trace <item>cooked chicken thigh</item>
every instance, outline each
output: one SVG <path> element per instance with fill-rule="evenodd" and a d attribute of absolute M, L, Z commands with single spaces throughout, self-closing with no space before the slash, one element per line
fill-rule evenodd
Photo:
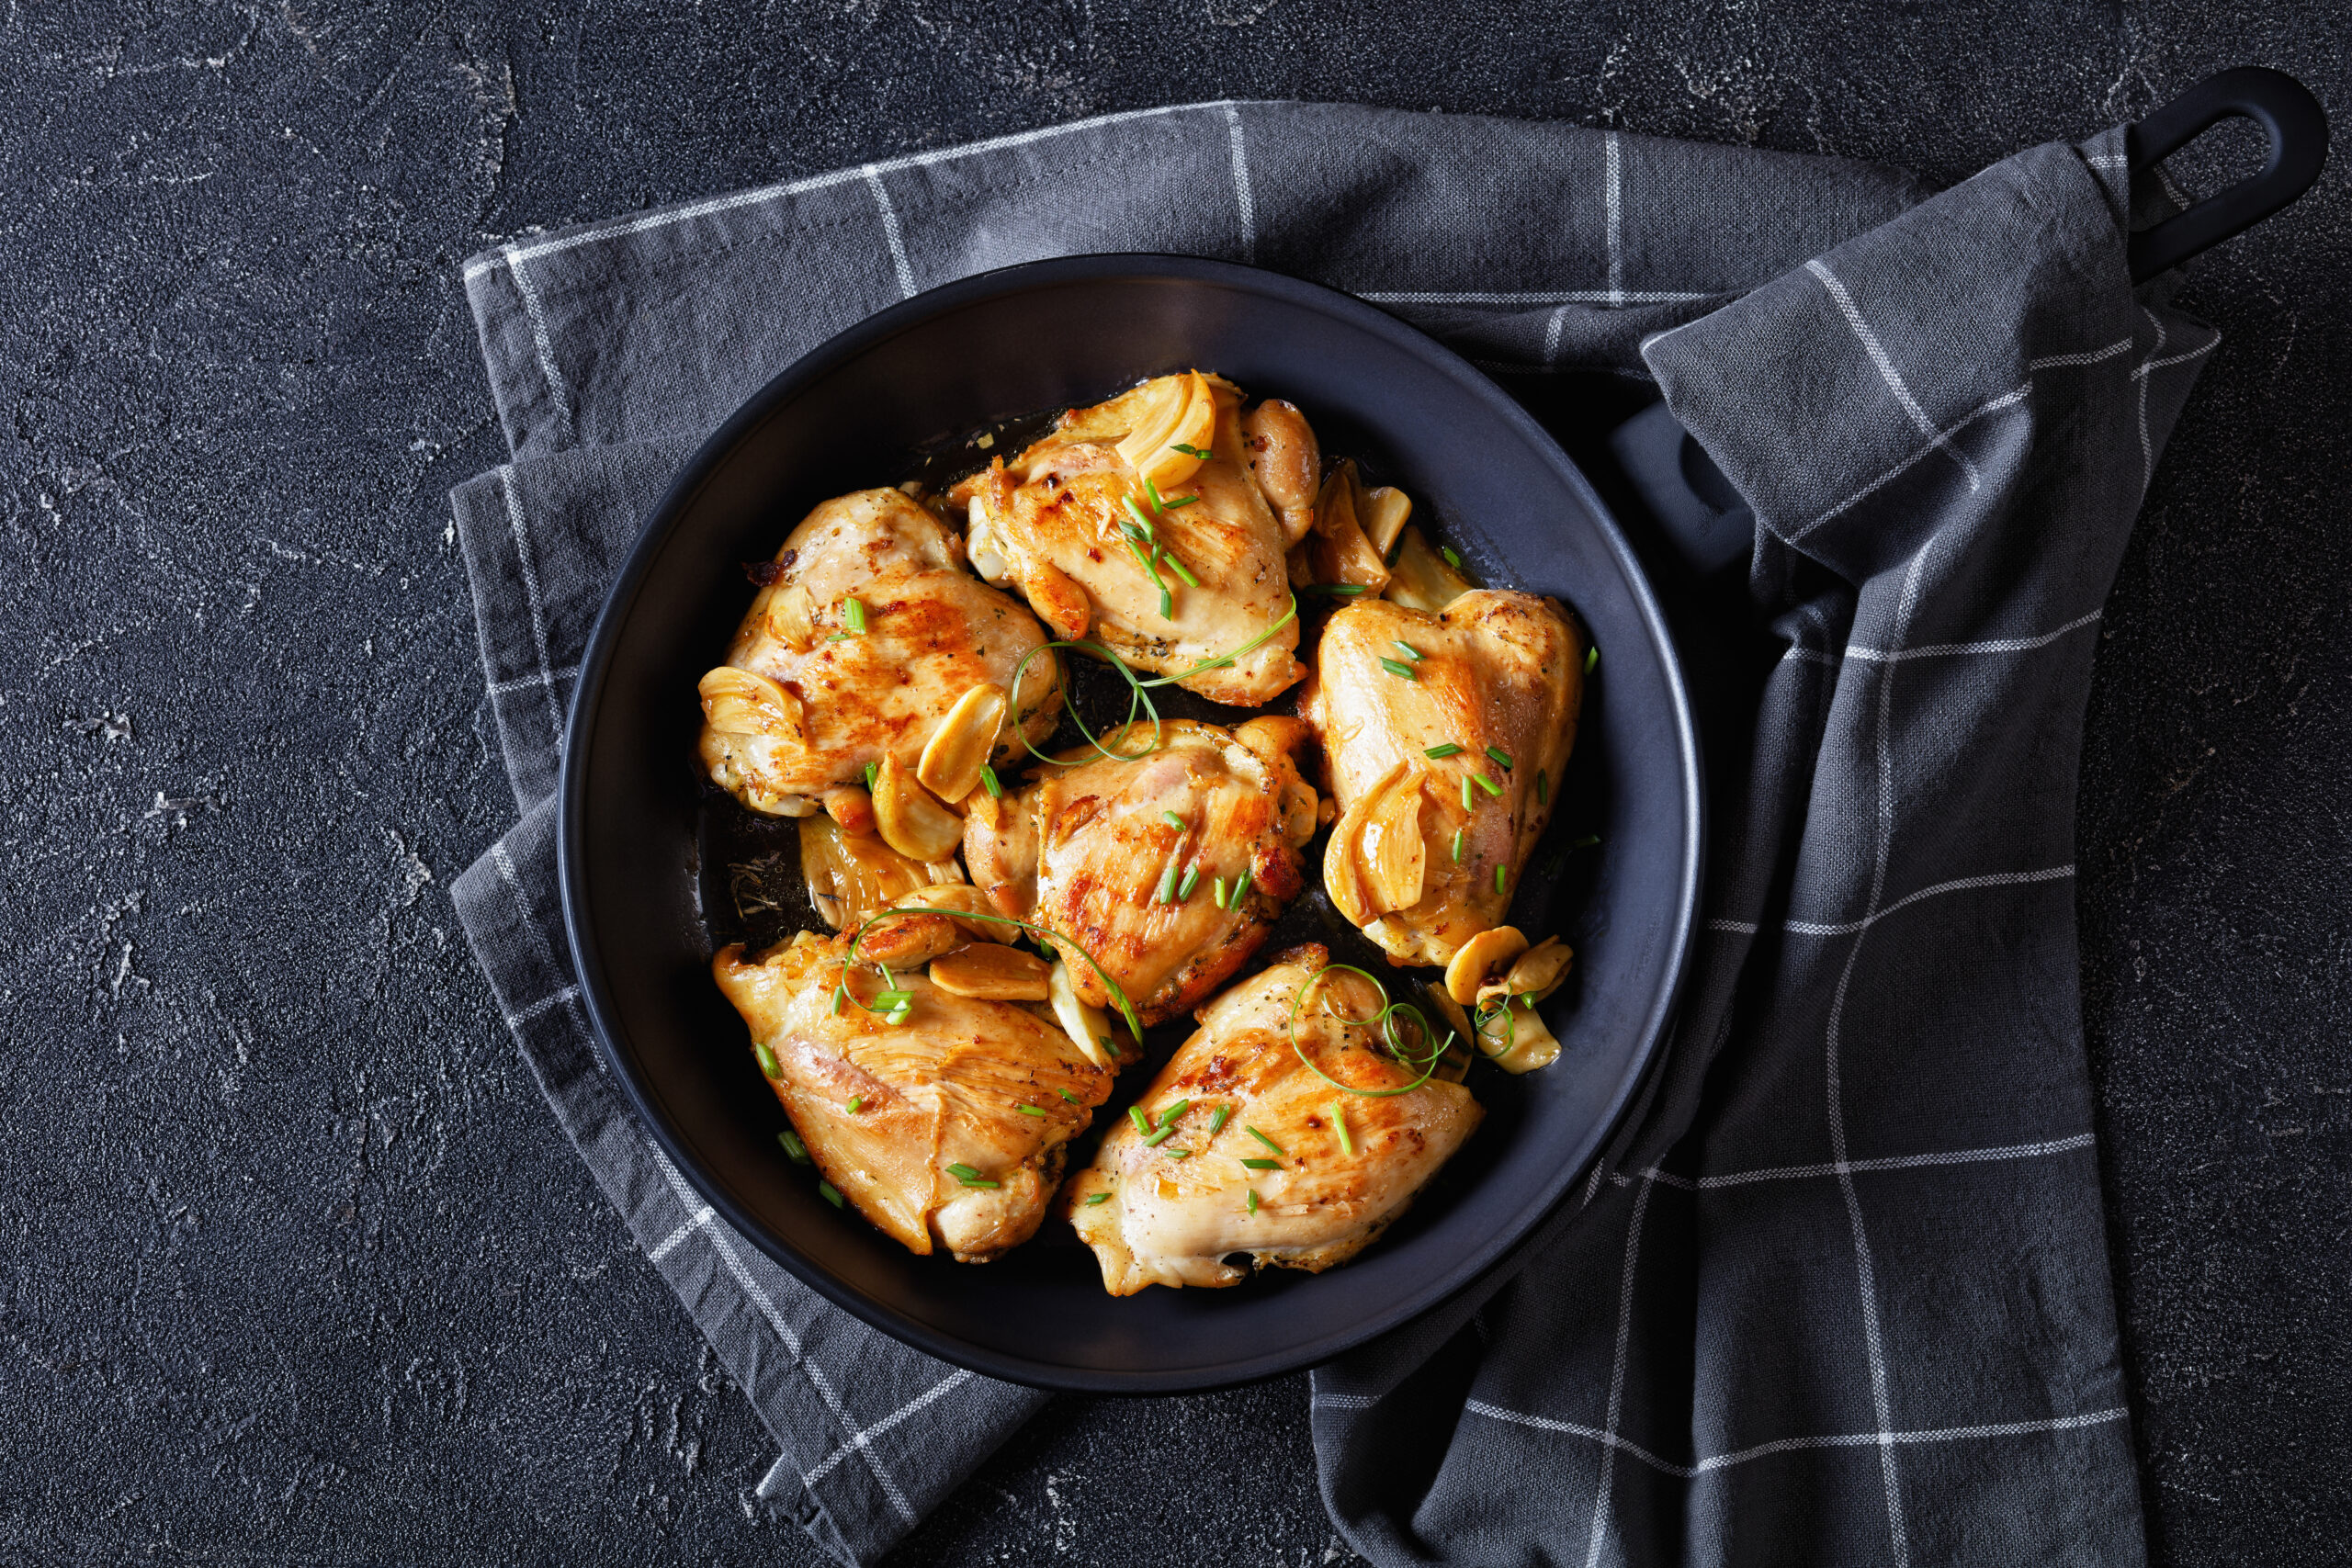
<path fill-rule="evenodd" d="M 1108 761 L 1090 747 L 1039 768 L 1037 782 L 999 799 L 973 796 L 966 817 L 964 851 L 972 879 L 1002 912 L 1066 935 L 1117 982 L 1147 1025 L 1181 1014 L 1210 993 L 1255 953 L 1273 918 L 1303 889 L 1303 848 L 1317 829 L 1318 800 L 1296 764 L 1313 738 L 1298 719 L 1261 716 L 1231 732 L 1189 720 L 1164 721 L 1160 748 L 1133 761 Z M 1113 999 L 1091 965 L 1073 960 L 1070 977 L 1080 998 L 1099 1009 Z M 1143 750 L 1154 731 L 1139 724 L 1104 736 L 1104 748 L 1124 754 Z"/>
<path fill-rule="evenodd" d="M 967 765 L 950 770 L 977 781 L 978 763 L 1017 748 L 1016 728 L 1035 741 L 1051 731 L 1057 716 L 1057 672 L 1050 656 L 1032 659 L 1012 703 L 1004 700 L 1021 660 L 1046 640 L 1035 618 L 1017 603 L 974 579 L 964 568 L 961 542 L 936 516 L 897 490 L 882 489 L 842 496 L 817 506 L 786 539 L 720 666 L 703 676 L 701 756 L 714 781 L 755 811 L 806 818 L 822 803 L 852 833 L 874 833 L 877 824 L 862 788 L 868 766 L 894 758 L 911 775 L 947 719 L 956 719 Z"/>
<path fill-rule="evenodd" d="M 1327 845 L 1323 875 L 1335 907 L 1402 964 L 1445 964 L 1469 938 L 1501 922 L 1521 869 L 1545 826 L 1575 738 L 1582 687 L 1583 639 L 1556 602 L 1526 593 L 1476 589 L 1432 615 L 1385 600 L 1357 600 L 1330 616 L 1319 640 L 1317 674 L 1301 696 L 1300 711 L 1322 740 L 1330 791 L 1341 814 Z"/>
<path fill-rule="evenodd" d="M 1157 1134 L 1169 1109 L 1182 1106 L 1166 1138 L 1148 1138 L 1125 1120 L 1107 1134 L 1094 1161 L 1069 1182 L 1062 1203 L 1079 1235 L 1096 1253 L 1109 1293 L 1131 1295 L 1149 1285 L 1231 1286 L 1250 1271 L 1224 1259 L 1246 1252 L 1253 1263 L 1318 1271 L 1351 1258 L 1392 1223 L 1476 1126 L 1484 1111 L 1464 1086 L 1434 1077 L 1407 1093 L 1373 1097 L 1336 1088 L 1300 1059 L 1355 1089 L 1390 1089 L 1412 1083 L 1420 1073 L 1390 1055 L 1374 1027 L 1342 1022 L 1378 1012 L 1377 991 L 1359 975 L 1340 972 L 1314 986 L 1296 1011 L 1296 1050 L 1290 1040 L 1294 998 L 1329 959 L 1321 947 L 1303 947 L 1199 1011 L 1200 1030 L 1180 1048 L 1140 1102 Z"/>
<path fill-rule="evenodd" d="M 888 953 L 897 988 L 908 996 L 902 1022 L 867 1009 L 887 983 L 865 963 L 845 969 L 848 937 L 822 939 L 805 932 L 754 963 L 731 945 L 713 960 L 716 981 L 749 1026 L 755 1055 L 821 1174 L 872 1223 L 920 1256 L 943 1247 L 962 1262 L 986 1261 L 1033 1235 L 1060 1175 L 1068 1139 L 1084 1129 L 1110 1090 L 1113 1073 L 1081 1051 L 1046 1017 L 1019 1003 L 956 995 L 910 967 L 969 944 L 948 917 L 894 917 L 900 929 L 861 945 L 860 958 Z M 835 987 L 845 983 L 855 999 L 835 1010 Z"/>
<path fill-rule="evenodd" d="M 1242 391 L 1218 378 L 1190 372 L 1154 379 L 1102 404 L 1067 412 L 1057 429 L 1008 464 L 1000 459 L 950 491 L 951 499 L 969 507 L 971 559 L 989 581 L 1017 584 L 1058 638 L 1099 640 L 1138 669 L 1176 675 L 1259 642 L 1227 666 L 1187 674 L 1179 683 L 1213 700 L 1238 705 L 1261 705 L 1301 678 L 1284 553 L 1313 526 L 1319 457 L 1312 432 L 1295 407 L 1270 399 L 1244 415 Z"/>

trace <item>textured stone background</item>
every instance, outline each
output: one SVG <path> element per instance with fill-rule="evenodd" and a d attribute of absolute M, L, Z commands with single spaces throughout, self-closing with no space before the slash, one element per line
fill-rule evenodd
<path fill-rule="evenodd" d="M 464 255 L 512 234 L 1092 112 L 1214 96 L 1288 96 L 1611 121 L 1637 130 L 1865 155 L 1951 180 L 2018 147 L 2131 117 L 2218 66 L 2273 62 L 2352 112 L 2343 8 L 2178 0 L 1970 8 L 1839 0 L 1701 9 L 1677 0 L 1429 9 L 1387 0 L 1051 0 L 566 6 L 305 0 L 257 8 L 79 2 L 9 9 L 0 28 L 0 369 L 9 410 L 0 474 L 0 1559 L 14 1562 L 807 1562 L 814 1551 L 788 1529 L 754 1533 L 737 1500 L 769 1461 L 764 1438 L 558 1135 L 462 948 L 445 889 L 513 809 L 490 749 L 465 583 L 442 495 L 502 455 L 457 277 Z M 2203 265 L 2185 299 L 2227 333 L 2165 459 L 2109 612 L 2085 768 L 2080 900 L 2107 1184 L 2157 1555 L 2177 1562 L 2311 1561 L 2352 1538 L 2351 932 L 2342 886 L 2352 799 L 2340 761 L 2352 734 L 2352 528 L 2339 478 L 2352 454 L 2345 156 L 2311 198 Z M 907 1564 L 1048 1561 L 1316 1564 L 1343 1559 L 1316 1502 L 1301 1381 L 1206 1398 L 1058 1404 L 901 1551 Z"/>

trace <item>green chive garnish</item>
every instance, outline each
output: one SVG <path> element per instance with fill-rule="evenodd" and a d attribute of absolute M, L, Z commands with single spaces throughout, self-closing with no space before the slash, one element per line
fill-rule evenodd
<path fill-rule="evenodd" d="M 1240 1162 L 1247 1168 L 1256 1169 L 1281 1169 L 1281 1162 L 1277 1159 L 1260 1157 L 1247 1157 Z"/>
<path fill-rule="evenodd" d="M 1498 796 L 1502 793 L 1500 784 L 1481 772 L 1469 774 L 1468 778 L 1475 783 L 1488 795 Z"/>
<path fill-rule="evenodd" d="M 847 1113 L 854 1115 L 860 1111 L 865 1102 L 863 1096 L 854 1096 L 847 1102 L 844 1109 Z"/>
<path fill-rule="evenodd" d="M 1344 1155 L 1352 1156 L 1354 1151 L 1340 1103 L 1333 1100 L 1327 1107 Z"/>
<path fill-rule="evenodd" d="M 1209 1130 L 1209 1138 L 1214 1139 L 1229 1117 L 1231 1109 L 1229 1105 L 1221 1105 L 1215 1110 Z"/>
<path fill-rule="evenodd" d="M 1546 773 L 1539 770 L 1536 779 L 1536 795 L 1538 805 L 1543 806 L 1548 804 L 1548 780 Z"/>
<path fill-rule="evenodd" d="M 1176 901 L 1181 903 L 1188 899 L 1197 879 L 1197 864 L 1188 868 L 1177 891 Z"/>
<path fill-rule="evenodd" d="M 1259 1199 L 1254 1190 L 1247 1190 L 1246 1196 L 1246 1211 L 1253 1215 L 1259 1207 Z"/>
<path fill-rule="evenodd" d="M 1227 886 L 1225 878 L 1219 877 L 1213 880 L 1213 902 L 1218 909 L 1226 909 L 1227 899 Z"/>
<path fill-rule="evenodd" d="M 1157 1125 L 1160 1127 L 1166 1127 L 1170 1125 L 1189 1108 L 1192 1102 L 1189 1099 L 1182 1099 L 1164 1109 L 1158 1119 Z"/>
<path fill-rule="evenodd" d="M 950 1163 L 946 1169 L 953 1175 L 963 1180 L 970 1180 L 978 1179 L 980 1174 L 977 1169 L 962 1163 Z"/>
<path fill-rule="evenodd" d="M 1410 682 L 1415 679 L 1414 671 L 1410 666 L 1397 660 L 1384 657 L 1379 660 L 1380 666 L 1388 672 L 1400 679 Z"/>
<path fill-rule="evenodd" d="M 1057 1088 L 1056 1092 L 1066 1101 L 1071 1103 L 1079 1103 L 1077 1097 L 1065 1088 Z"/>
<path fill-rule="evenodd" d="M 1453 837 L 1452 845 L 1452 857 L 1454 863 L 1458 863 L 1463 860 L 1464 840 L 1464 829 L 1457 829 Z"/>
<path fill-rule="evenodd" d="M 1187 1148 L 1170 1145 L 1162 1152 L 1168 1156 L 1176 1159 L 1182 1159 L 1189 1156 L 1192 1151 Z"/>
<path fill-rule="evenodd" d="M 837 1209 L 843 1207 L 843 1197 L 830 1182 L 820 1181 L 818 1189 L 820 1195 Z"/>
<path fill-rule="evenodd" d="M 1178 878 L 1178 869 L 1172 862 L 1166 869 L 1158 889 L 1157 901 L 1162 905 L 1175 902 L 1175 888 Z"/>
<path fill-rule="evenodd" d="M 1422 661 L 1426 656 L 1409 644 L 1400 639 L 1393 639 L 1393 645 L 1400 649 L 1414 662 Z"/>
<path fill-rule="evenodd" d="M 1449 546 L 1441 547 L 1442 556 L 1449 565 L 1458 570 L 1462 570 L 1464 565 L 1462 558 Z"/>
<path fill-rule="evenodd" d="M 1506 892 L 1507 866 L 1502 863 L 1498 863 L 1495 868 L 1494 883 L 1497 893 L 1500 894 Z"/>
<path fill-rule="evenodd" d="M 1245 1125 L 1245 1130 L 1251 1136 L 1274 1154 L 1278 1156 L 1284 1154 L 1284 1150 L 1272 1139 L 1252 1125 Z"/>
<path fill-rule="evenodd" d="M 1021 1103 L 1016 1106 L 1017 1111 L 1022 1114 L 1034 1117 L 1043 1118 L 1046 1113 L 1043 1108 L 1029 1103 Z"/>
<path fill-rule="evenodd" d="M 1510 754 L 1490 744 L 1484 749 L 1487 756 L 1505 770 L 1513 768 L 1513 761 Z"/>
<path fill-rule="evenodd" d="M 1596 668 L 1599 657 L 1598 646 L 1594 645 L 1589 649 L 1584 664 L 1584 673 L 1590 674 Z"/>
<path fill-rule="evenodd" d="M 1163 819 L 1180 831 L 1187 830 L 1189 826 L 1185 819 L 1171 810 L 1164 810 L 1161 814 Z"/>
<path fill-rule="evenodd" d="M 799 1164 L 808 1164 L 809 1156 L 805 1145 L 795 1131 L 786 1129 L 777 1134 L 777 1140 L 784 1150 L 794 1162 Z"/>
<path fill-rule="evenodd" d="M 991 798 L 1001 799 L 1002 795 L 1002 785 L 992 767 L 984 764 L 980 771 L 981 783 Z"/>
<path fill-rule="evenodd" d="M 1246 871 L 1235 885 L 1227 905 L 1229 910 L 1238 911 L 1241 907 L 1242 901 L 1253 880 L 1254 872 Z"/>
<path fill-rule="evenodd" d="M 1171 1124 L 1162 1127 L 1144 1139 L 1142 1144 L 1146 1147 L 1153 1147 L 1164 1142 L 1174 1134 L 1175 1127 Z"/>
<path fill-rule="evenodd" d="M 1201 498 L 1195 493 L 1175 498 L 1168 498 L 1160 501 L 1159 504 L 1161 511 L 1171 511 L 1195 502 Z"/>
<path fill-rule="evenodd" d="M 894 1026 L 905 1024 L 910 1015 L 910 1007 L 906 1004 L 900 1004 L 887 1016 L 885 1021 L 887 1024 Z"/>
<path fill-rule="evenodd" d="M 841 1014 L 848 995 L 845 985 L 836 987 L 831 1008 L 832 1014 L 837 1017 Z"/>
<path fill-rule="evenodd" d="M 1083 1201 L 1086 1206 L 1096 1206 L 1107 1201 L 1112 1195 L 1108 1192 L 1097 1192 L 1087 1197 Z"/>
<path fill-rule="evenodd" d="M 825 639 L 829 644 L 850 639 L 854 634 L 847 632 L 840 632 L 830 636 Z"/>
<path fill-rule="evenodd" d="M 1179 577 L 1190 587 L 1198 588 L 1202 586 L 1201 581 L 1182 560 L 1172 553 L 1163 549 L 1163 557 Z"/>
<path fill-rule="evenodd" d="M 1173 443 L 1170 448 L 1189 457 L 1194 457 L 1204 461 L 1211 460 L 1213 454 L 1210 450 L 1195 447 L 1183 443 Z"/>
<path fill-rule="evenodd" d="M 1462 752 L 1465 748 L 1456 743 L 1447 742 L 1426 750 L 1425 755 L 1433 760 L 1442 760 Z"/>
<path fill-rule="evenodd" d="M 876 788 L 878 781 L 878 763 L 869 762 L 865 766 L 865 775 L 866 786 L 870 792 Z"/>
<path fill-rule="evenodd" d="M 861 599 L 851 597 L 843 601 L 843 618 L 847 629 L 854 633 L 865 633 L 867 629 L 866 608 Z"/>
<path fill-rule="evenodd" d="M 1367 591 L 1364 585 L 1350 584 L 1312 584 L 1300 587 L 1299 592 L 1340 597 L 1351 597 L 1363 594 Z"/>
<path fill-rule="evenodd" d="M 1476 810 L 1476 802 L 1473 784 L 1469 776 L 1465 775 L 1461 783 L 1461 794 L 1463 808 L 1465 813 Z"/>
<path fill-rule="evenodd" d="M 1153 1130 L 1150 1121 L 1139 1105 L 1131 1105 L 1128 1109 L 1128 1114 L 1138 1134 L 1148 1135 Z"/>
<path fill-rule="evenodd" d="M 1172 592 L 1163 585 L 1159 590 L 1159 615 L 1164 620 L 1172 620 Z"/>
<path fill-rule="evenodd" d="M 770 1047 L 763 1043 L 755 1043 L 754 1048 L 756 1060 L 764 1077 L 773 1081 L 781 1077 L 781 1070 L 777 1059 Z"/>
<path fill-rule="evenodd" d="M 1572 852 L 1598 845 L 1600 841 L 1599 835 L 1587 835 L 1571 842 L 1566 848 Z"/>

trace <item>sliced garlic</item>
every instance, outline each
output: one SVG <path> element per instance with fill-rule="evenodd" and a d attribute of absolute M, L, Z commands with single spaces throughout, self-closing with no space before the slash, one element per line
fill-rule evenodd
<path fill-rule="evenodd" d="M 1455 1001 L 1466 1007 L 1476 999 L 1480 987 L 1485 984 L 1490 973 L 1527 952 L 1529 944 L 1522 933 L 1511 926 L 1500 926 L 1475 934 L 1458 950 L 1446 966 L 1446 989 Z"/>
<path fill-rule="evenodd" d="M 922 751 L 916 769 L 916 780 L 941 800 L 951 805 L 961 801 L 979 784 L 981 770 L 994 750 L 1007 705 L 1004 689 L 984 682 L 968 689 L 941 719 Z"/>
<path fill-rule="evenodd" d="M 877 830 L 883 840 L 900 853 L 925 863 L 944 862 L 953 856 L 962 839 L 962 819 L 934 798 L 895 755 L 886 754 L 878 766 L 872 794 Z"/>
<path fill-rule="evenodd" d="M 1000 1001 L 1046 1001 L 1050 999 L 1049 967 L 1040 956 L 1013 947 L 991 942 L 967 943 L 932 960 L 929 974 L 933 983 L 950 994 L 969 998 Z"/>

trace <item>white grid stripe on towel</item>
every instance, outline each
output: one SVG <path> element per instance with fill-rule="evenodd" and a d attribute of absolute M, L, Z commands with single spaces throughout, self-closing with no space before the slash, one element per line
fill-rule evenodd
<path fill-rule="evenodd" d="M 865 1448 L 872 1438 L 884 1433 L 970 1381 L 974 1374 L 965 1370 L 957 1370 L 883 1417 L 853 1434 L 850 1439 L 838 1447 L 807 1473 L 806 1479 L 812 1484 L 828 1473 L 851 1453 Z"/>
<path fill-rule="evenodd" d="M 1256 227 L 1253 195 L 1241 118 L 1238 105 L 1228 101 L 1222 105 L 1227 123 L 1230 153 L 1242 258 L 1246 262 L 1254 262 L 1256 254 Z"/>
<path fill-rule="evenodd" d="M 535 552 L 517 494 L 512 465 L 502 465 L 497 471 L 499 487 L 510 524 L 538 664 L 537 681 L 546 692 L 552 743 L 560 750 L 564 728 L 562 707 L 555 691 L 548 625 L 535 558 Z"/>
<path fill-rule="evenodd" d="M 2048 632 L 2035 637 L 1951 644 L 1929 645 L 1897 650 L 1849 645 L 1844 651 L 1844 657 L 1857 660 L 1888 662 L 1919 659 L 2028 651 L 2046 647 L 2077 630 L 2100 621 L 2103 612 L 2094 611 Z"/>
<path fill-rule="evenodd" d="M 1972 491 L 1980 487 L 1982 478 L 1975 465 L 1940 433 L 1915 398 L 1878 337 L 1862 316 L 1845 286 L 1820 259 L 1808 260 L 1805 268 L 1822 282 L 1893 395 L 1917 428 L 1951 456 L 1962 468 Z"/>
<path fill-rule="evenodd" d="M 561 428 L 568 433 L 572 429 L 573 420 L 568 387 L 557 363 L 542 302 L 530 279 L 521 257 L 510 245 L 503 253 L 522 302 L 534 341 L 537 360 L 543 375 Z"/>
<path fill-rule="evenodd" d="M 2045 1157 L 2095 1146 L 2095 1134 L 2086 1133 L 2067 1137 L 2026 1144 L 1905 1156 L 1882 1156 L 1807 1166 L 1770 1168 L 1692 1178 L 1674 1175 L 1652 1168 L 1642 1175 L 1681 1191 L 1704 1191 L 1769 1181 L 1805 1179 L 1855 1172 L 1869 1173 Z M 1621 1184 L 1630 1183 L 1634 1178 L 1621 1176 L 1611 1179 Z"/>
<path fill-rule="evenodd" d="M 1357 296 L 1370 302 L 1385 304 L 1487 305 L 1530 308 L 1549 305 L 1586 303 L 1606 304 L 1695 302 L 1719 297 L 1705 291 L 1622 290 L 1594 289 L 1528 291 L 1365 291 Z"/>
<path fill-rule="evenodd" d="M 1605 131 L 1605 200 L 1607 234 L 1608 304 L 1620 307 L 1627 301 L 1623 288 L 1623 231 L 1622 152 L 1619 132 L 1613 129 Z"/>
<path fill-rule="evenodd" d="M 862 172 L 875 202 L 886 239 L 901 299 L 910 298 L 918 291 L 904 243 L 898 215 L 876 165 L 868 163 Z"/>
<path fill-rule="evenodd" d="M 1622 1415 L 1623 1388 L 1630 1359 L 1635 1277 L 1642 1229 L 1652 1185 L 1646 1178 L 1641 1180 L 1631 1209 L 1621 1280 L 1618 1327 L 1607 1409 L 1608 1434 L 1613 1440 Z M 1602 1528 L 1612 1504 L 1614 1448 L 1605 1448 L 1596 1488 L 1586 1568 L 1596 1568 L 1602 1541 Z"/>

